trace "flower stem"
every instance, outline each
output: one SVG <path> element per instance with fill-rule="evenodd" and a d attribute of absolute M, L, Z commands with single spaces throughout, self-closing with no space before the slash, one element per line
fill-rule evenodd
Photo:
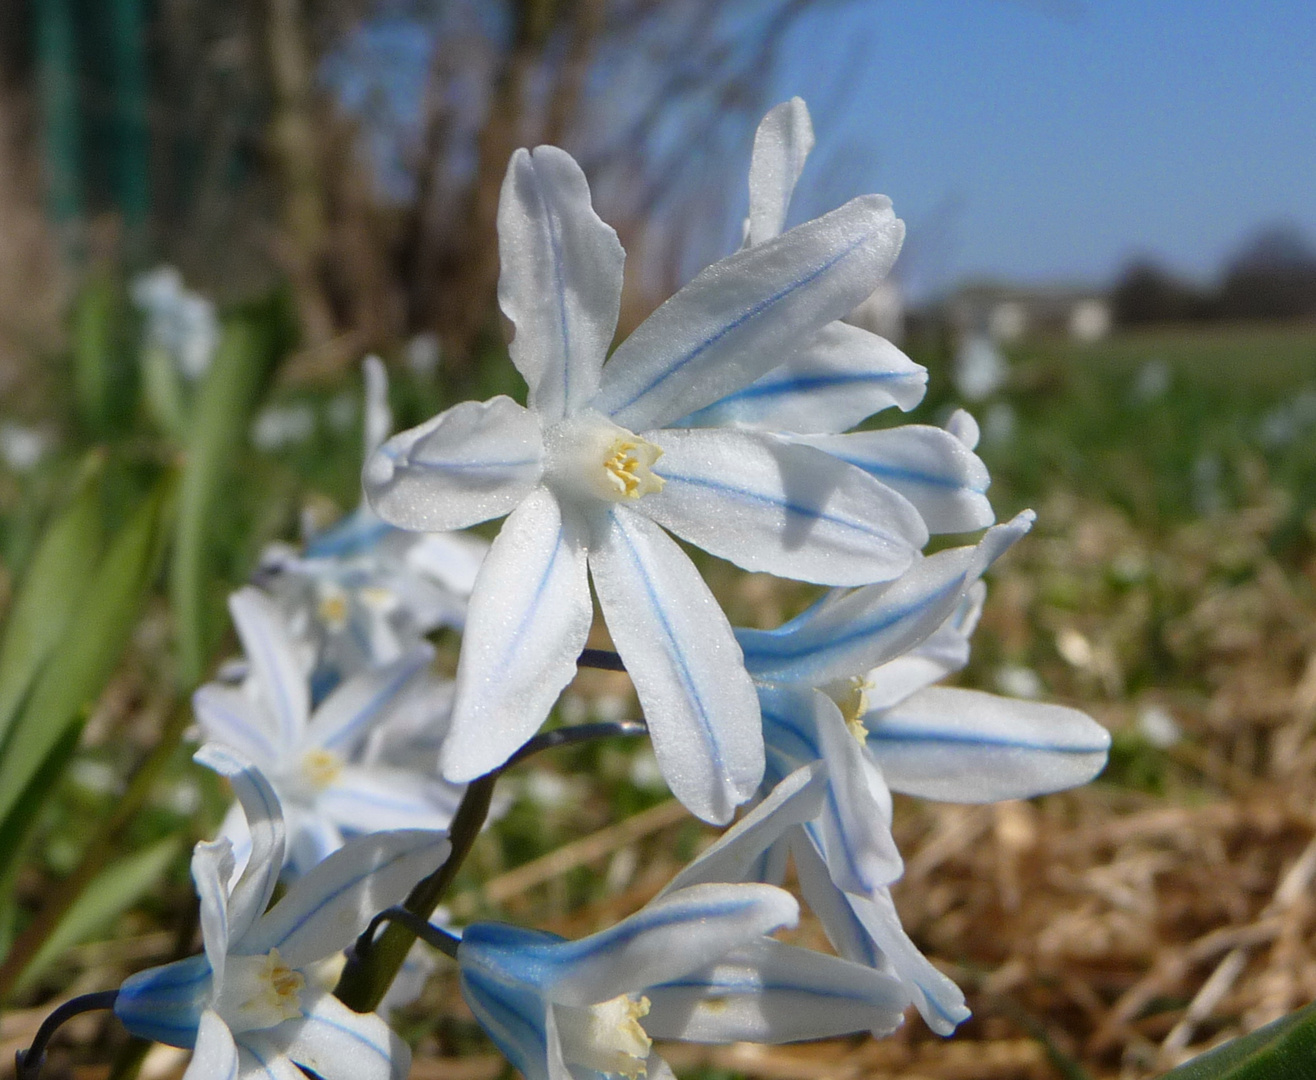
<path fill-rule="evenodd" d="M 381 913 L 357 940 L 335 990 L 335 995 L 356 1012 L 373 1012 L 386 993 L 417 936 L 417 928 L 427 922 L 455 878 L 486 821 L 495 784 L 506 768 L 524 761 L 544 750 L 603 737 L 637 735 L 647 731 L 647 725 L 640 720 L 577 725 L 543 732 L 524 745 L 507 763 L 470 783 L 448 830 L 452 849 L 444 863 L 416 885 L 401 906 L 407 916 Z M 386 914 L 390 925 L 376 938 L 374 932 Z M 436 945 L 447 953 L 447 946 Z"/>
<path fill-rule="evenodd" d="M 60 1026 L 71 1018 L 84 1012 L 113 1008 L 118 996 L 118 990 L 91 993 L 73 998 L 59 1006 L 48 1015 L 39 1027 L 28 1051 L 16 1051 L 16 1080 L 37 1080 L 44 1062 L 46 1046 Z"/>

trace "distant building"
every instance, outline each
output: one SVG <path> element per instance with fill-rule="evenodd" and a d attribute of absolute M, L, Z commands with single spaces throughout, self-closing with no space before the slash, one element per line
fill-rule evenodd
<path fill-rule="evenodd" d="M 1103 291 L 1062 287 L 1025 287 L 991 284 L 980 284 L 961 287 L 946 301 L 946 316 L 959 338 L 985 336 L 997 342 L 1009 343 L 1032 337 L 1059 336 L 1082 342 L 1101 340 L 1110 332 L 1113 320 L 1110 300 Z"/>

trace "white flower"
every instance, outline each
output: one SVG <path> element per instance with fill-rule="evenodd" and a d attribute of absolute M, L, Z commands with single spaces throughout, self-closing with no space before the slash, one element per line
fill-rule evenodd
<path fill-rule="evenodd" d="M 445 777 L 464 782 L 500 765 L 533 734 L 572 675 L 593 619 L 586 564 L 605 618 L 650 722 L 656 754 L 673 792 L 697 815 L 721 823 L 757 788 L 763 764 L 756 700 L 729 625 L 707 586 L 666 530 L 742 567 L 830 585 L 888 580 L 905 570 L 928 535 L 916 509 L 900 495 L 825 453 L 749 430 L 667 427 L 781 364 L 870 292 L 895 259 L 904 231 L 885 198 L 871 195 L 711 266 L 654 313 L 603 364 L 619 310 L 623 254 L 614 232 L 593 213 L 584 175 L 568 154 L 549 146 L 514 154 L 499 204 L 500 305 L 517 328 L 510 356 L 530 386 L 528 409 L 506 397 L 463 403 L 383 445 L 364 470 L 367 493 L 382 518 L 410 529 L 448 530 L 511 513 L 477 578 L 461 655 L 452 733 L 442 753 Z"/>
<path fill-rule="evenodd" d="M 976 429 L 955 418 L 955 433 L 926 425 L 902 425 L 875 431 L 841 434 L 871 414 L 894 405 L 907 412 L 922 400 L 928 373 L 885 338 L 839 320 L 825 326 L 796 354 L 758 379 L 684 418 L 679 424 L 699 427 L 727 423 L 778 433 L 790 443 L 815 447 L 858 467 L 914 504 L 931 533 L 969 532 L 993 523 L 994 515 L 985 493 L 989 484 L 988 470 L 974 452 Z M 795 98 L 772 109 L 760 124 L 755 140 L 749 179 L 750 214 L 746 224 L 746 244 L 753 247 L 781 234 L 796 182 L 815 140 L 805 102 Z"/>
<path fill-rule="evenodd" d="M 213 302 L 185 288 L 179 270 L 166 264 L 135 278 L 131 289 L 132 301 L 146 316 L 145 334 L 147 347 L 162 350 L 187 380 L 197 380 L 207 371 L 218 344 L 220 329 Z"/>
<path fill-rule="evenodd" d="M 195 1050 L 184 1080 L 297 1080 L 300 1066 L 327 1080 L 403 1080 L 409 1067 L 409 1050 L 376 1014 L 356 1014 L 318 985 L 315 966 L 350 945 L 376 912 L 400 901 L 418 880 L 441 865 L 450 847 L 441 833 L 418 831 L 379 832 L 356 840 L 294 883 L 276 906 L 266 912 L 283 860 L 284 827 L 276 794 L 257 770 L 220 747 L 206 746 L 197 759 L 230 778 L 251 824 L 253 851 L 246 870 L 230 889 L 233 855 L 227 839 L 196 845 L 191 869 L 200 900 L 204 955 L 150 969 L 127 979 L 118 994 L 114 1012 L 133 1035 Z"/>
<path fill-rule="evenodd" d="M 415 683 L 425 680 L 433 650 L 420 644 L 391 665 L 364 671 L 343 682 L 312 712 L 308 678 L 273 602 L 258 590 L 249 587 L 230 596 L 230 609 L 248 659 L 249 675 L 243 687 L 209 683 L 194 694 L 193 707 L 206 739 L 232 748 L 262 769 L 279 794 L 289 826 L 288 860 L 298 872 L 305 872 L 343 844 L 344 835 L 396 828 L 446 829 L 462 792 L 432 775 L 433 761 L 420 760 L 405 770 L 380 762 L 381 753 L 364 754 L 400 714 L 411 733 L 416 731 L 415 701 L 408 693 Z M 237 808 L 222 829 L 234 842 L 240 864 L 248 845 Z M 433 725 L 441 725 L 445 717 L 430 714 Z"/>
<path fill-rule="evenodd" d="M 888 888 L 903 870 L 891 833 L 891 791 L 955 802 L 994 802 L 1064 789 L 1090 780 L 1105 763 L 1110 735 L 1077 710 L 930 685 L 963 666 L 984 590 L 978 577 L 1032 525 L 1030 512 L 988 531 L 980 543 L 923 558 L 893 584 L 834 593 L 776 631 L 737 630 L 760 695 L 767 752 L 763 803 L 670 883 L 669 889 L 707 881 L 777 880 L 790 854 L 804 895 L 842 957 L 895 973 L 931 1028 L 946 1035 L 969 1014 L 959 989 L 925 959 L 902 928 Z"/>
<path fill-rule="evenodd" d="M 704 885 L 673 891 L 609 929 L 577 941 L 494 922 L 467 926 L 457 953 L 464 996 L 483 1027 L 527 1080 L 566 1080 L 584 1075 L 671 1077 L 671 1071 L 651 1048 L 654 1037 L 708 1043 L 797 1041 L 867 1030 L 883 1036 L 900 1024 L 905 994 L 894 980 L 870 968 L 772 940 L 764 935 L 797 922 L 799 908 L 790 894 L 766 885 Z"/>

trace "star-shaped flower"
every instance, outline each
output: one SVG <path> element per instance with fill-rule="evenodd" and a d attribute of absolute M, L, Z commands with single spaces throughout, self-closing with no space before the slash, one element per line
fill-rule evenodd
<path fill-rule="evenodd" d="M 446 829 L 462 792 L 433 775 L 433 758 L 403 769 L 384 762 L 399 752 L 379 753 L 377 747 L 395 719 L 406 722 L 410 741 L 432 745 L 416 727 L 415 688 L 428 685 L 432 649 L 421 643 L 390 665 L 362 671 L 341 684 L 312 712 L 309 679 L 280 614 L 269 597 L 252 587 L 230 596 L 230 609 L 248 660 L 249 674 L 243 686 L 209 683 L 198 690 L 193 699 L 194 712 L 207 739 L 232 748 L 259 767 L 276 789 L 289 822 L 288 861 L 301 874 L 342 845 L 345 835 L 397 828 Z M 221 832 L 233 841 L 240 867 L 249 843 L 236 807 Z M 439 730 L 446 717 L 430 708 L 429 727 Z"/>
<path fill-rule="evenodd" d="M 899 1025 L 906 998 L 897 981 L 873 969 L 770 939 L 767 934 L 798 921 L 798 905 L 788 893 L 768 885 L 699 885 L 669 893 L 613 927 L 578 941 L 493 922 L 467 926 L 457 953 L 464 996 L 478 1020 L 526 1080 L 567 1080 L 582 1076 L 672 1076 L 652 1048 L 654 1037 L 708 1043 L 797 1041 L 867 1030 L 883 1036 Z"/>
<path fill-rule="evenodd" d="M 319 986 L 314 966 L 349 946 L 375 912 L 399 902 L 418 880 L 442 864 L 450 849 L 444 834 L 417 830 L 376 833 L 356 840 L 294 882 L 280 902 L 266 912 L 283 862 L 284 827 L 277 796 L 259 771 L 221 747 L 210 745 L 198 752 L 198 760 L 230 778 L 252 828 L 253 849 L 246 870 L 230 889 L 233 855 L 227 839 L 196 845 L 191 869 L 200 900 L 204 954 L 138 973 L 124 981 L 114 1011 L 130 1032 L 145 1038 L 195 1050 L 184 1080 L 303 1080 L 298 1065 L 327 1080 L 402 1080 L 408 1072 L 409 1050 L 376 1014 L 356 1014 Z"/>
<path fill-rule="evenodd" d="M 669 889 L 707 881 L 778 880 L 790 854 L 802 891 L 841 956 L 897 974 L 930 1027 L 946 1035 L 969 1014 L 960 990 L 925 959 L 902 928 L 889 888 L 904 868 L 890 831 L 892 790 L 941 800 L 978 803 L 1028 797 L 1085 783 L 1104 766 L 1110 735 L 1086 714 L 1062 706 L 1006 699 L 975 691 L 930 686 L 968 661 L 968 643 L 982 599 L 981 573 L 1032 525 L 1029 512 L 989 531 L 978 545 L 943 551 L 921 560 L 892 584 L 835 593 L 775 631 L 737 630 L 762 703 L 768 762 L 761 804 L 675 879 Z"/>
<path fill-rule="evenodd" d="M 615 234 L 593 211 L 584 175 L 570 156 L 551 146 L 513 156 L 499 203 L 500 305 L 516 328 L 510 356 L 529 385 L 528 409 L 506 397 L 463 403 L 384 444 L 364 470 L 367 493 L 381 518 L 410 529 L 449 530 L 510 513 L 476 581 L 460 657 L 452 732 L 442 751 L 444 776 L 465 782 L 501 764 L 534 733 L 571 677 L 593 620 L 587 568 L 612 637 L 635 683 L 662 770 L 675 794 L 697 815 L 721 823 L 756 789 L 763 769 L 756 698 L 728 622 L 687 556 L 664 530 L 746 568 L 823 584 L 852 585 L 890 579 L 906 569 L 928 534 L 913 504 L 862 471 L 816 449 L 740 428 L 675 429 L 668 426 L 778 366 L 872 291 L 896 257 L 904 232 L 884 196 L 868 196 L 709 267 L 654 313 L 604 363 L 620 304 L 623 254 Z"/>

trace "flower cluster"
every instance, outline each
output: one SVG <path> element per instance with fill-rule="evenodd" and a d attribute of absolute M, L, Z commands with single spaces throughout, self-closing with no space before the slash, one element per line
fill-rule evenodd
<path fill-rule="evenodd" d="M 453 956 L 471 1012 L 526 1080 L 670 1075 L 653 1040 L 780 1042 L 897 1028 L 911 1005 L 942 1035 L 969 1015 L 963 995 L 904 932 L 890 892 L 904 865 L 892 833 L 892 792 L 961 803 L 1023 798 L 1084 783 L 1104 766 L 1108 733 L 1077 710 L 936 684 L 963 668 L 984 595 L 983 574 L 1032 527 L 1030 511 L 995 526 L 972 418 L 851 431 L 881 409 L 919 404 L 927 373 L 889 342 L 844 320 L 882 281 L 900 250 L 904 230 L 885 197 L 863 196 L 820 218 L 786 230 L 790 198 L 813 141 L 808 112 L 798 98 L 770 111 L 755 137 L 744 246 L 694 278 L 611 351 L 621 299 L 623 254 L 615 233 L 594 213 L 584 173 L 566 152 L 547 146 L 513 155 L 499 203 L 500 305 L 515 329 L 510 356 L 529 387 L 525 406 L 506 396 L 460 404 L 391 439 L 382 365 L 367 362 L 366 499 L 338 526 L 266 555 L 256 583 L 229 599 L 245 658 L 193 699 L 204 744 L 196 759 L 229 779 L 238 799 L 218 839 L 193 855 L 205 954 L 132 976 L 119 991 L 115 1012 L 133 1033 L 195 1050 L 188 1077 L 399 1077 L 407 1072 L 407 1048 L 372 1011 L 383 995 L 361 991 L 387 964 L 389 934 L 419 935 Z M 666 784 L 693 814 L 717 826 L 737 821 L 638 913 L 579 941 L 491 921 L 455 929 L 426 922 L 483 823 L 500 770 L 558 741 L 647 730 Z M 644 725 L 582 725 L 537 735 L 578 665 L 589 659 L 595 599 L 643 710 Z M 814 606 L 772 631 L 733 627 L 678 539 L 745 568 L 828 588 Z M 798 921 L 800 903 L 781 887 L 788 862 L 835 955 L 790 946 L 772 935 Z M 455 685 L 437 679 L 426 634 L 443 625 L 463 632 Z M 976 542 L 923 554 L 931 535 L 983 531 Z M 506 515 L 492 546 L 452 531 Z M 374 925 L 342 956 L 376 915 L 399 924 L 379 937 Z M 281 901 L 265 911 L 280 876 L 291 882 Z"/>

